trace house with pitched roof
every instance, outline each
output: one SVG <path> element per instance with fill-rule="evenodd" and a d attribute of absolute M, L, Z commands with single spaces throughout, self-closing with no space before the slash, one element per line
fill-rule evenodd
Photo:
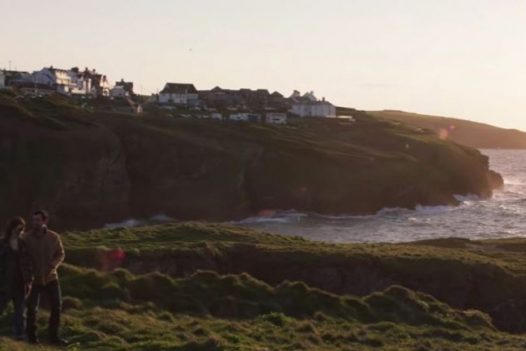
<path fill-rule="evenodd" d="M 36 84 L 40 84 L 49 86 L 54 88 L 58 93 L 65 94 L 69 94 L 71 89 L 74 85 L 72 81 L 72 76 L 68 70 L 55 68 L 52 66 L 46 67 L 38 71 L 33 72 L 33 82 Z"/>
<path fill-rule="evenodd" d="M 159 94 L 158 101 L 161 104 L 177 105 L 189 107 L 197 106 L 199 103 L 199 98 L 197 90 L 193 84 L 179 83 L 166 83 L 163 89 Z"/>
<path fill-rule="evenodd" d="M 125 79 L 121 79 L 121 81 L 117 81 L 114 86 L 110 91 L 110 93 L 111 97 L 118 98 L 123 98 L 127 96 L 133 96 L 135 95 L 133 89 L 133 82 L 127 82 L 123 80 Z"/>

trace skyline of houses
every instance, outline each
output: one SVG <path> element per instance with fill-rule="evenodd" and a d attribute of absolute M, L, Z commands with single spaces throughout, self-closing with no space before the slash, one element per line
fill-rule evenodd
<path fill-rule="evenodd" d="M 216 111 L 229 111 L 229 119 L 235 121 L 265 121 L 269 123 L 281 124 L 286 123 L 287 114 L 303 117 L 336 117 L 336 107 L 324 98 L 319 101 L 312 90 L 303 94 L 296 90 L 287 98 L 278 91 L 271 92 L 266 89 L 224 89 L 218 86 L 208 90 L 198 90 L 192 83 L 179 83 L 167 82 L 158 94 L 153 94 L 147 101 L 168 109 L 176 109 L 180 108 L 211 111 L 216 113 L 214 120 L 219 118 Z M 35 96 L 41 96 L 57 93 L 73 97 L 122 99 L 127 101 L 134 112 L 142 111 L 142 102 L 133 99 L 142 98 L 134 93 L 134 83 L 123 79 L 112 85 L 106 75 L 98 72 L 94 69 L 73 67 L 69 69 L 62 69 L 49 66 L 33 72 L 6 70 L 0 70 L 0 89 L 9 87 L 17 89 L 26 95 Z"/>
<path fill-rule="evenodd" d="M 80 70 L 77 66 L 70 69 L 63 69 L 50 66 L 33 72 L 6 70 L 0 70 L 0 88 L 12 87 L 20 90 L 25 93 L 36 96 L 40 96 L 55 93 L 77 97 L 96 97 L 100 96 L 105 97 L 117 96 L 122 97 L 126 95 L 133 96 L 133 82 L 125 82 L 123 79 L 112 86 L 106 75 L 99 73 L 94 69 L 87 68 Z"/>

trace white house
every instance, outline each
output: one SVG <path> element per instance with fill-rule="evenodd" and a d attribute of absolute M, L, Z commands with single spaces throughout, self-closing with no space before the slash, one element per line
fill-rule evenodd
<path fill-rule="evenodd" d="M 198 105 L 199 100 L 198 93 L 196 89 L 193 84 L 170 83 L 166 83 L 164 88 L 159 94 L 159 98 L 158 102 L 161 104 L 170 104 L 188 106 L 194 106 Z"/>
<path fill-rule="evenodd" d="M 335 106 L 328 102 L 324 101 L 320 101 L 316 102 L 297 102 L 293 103 L 290 112 L 301 117 L 336 117 L 336 110 Z"/>
<path fill-rule="evenodd" d="M 39 84 L 47 85 L 51 87 L 55 87 L 56 91 L 63 94 L 69 94 L 70 90 L 73 86 L 72 80 L 72 76 L 68 70 L 53 68 L 55 67 L 51 66 L 42 69 L 38 71 L 33 72 L 33 79 L 34 83 Z"/>
<path fill-rule="evenodd" d="M 134 96 L 133 86 L 133 82 L 127 82 L 123 80 L 125 79 L 121 79 L 121 81 L 117 81 L 114 86 L 110 91 L 110 96 L 116 98 L 123 98 L 127 96 Z"/>
<path fill-rule="evenodd" d="M 265 118 L 265 122 L 271 124 L 287 124 L 287 114 L 285 113 L 271 112 L 267 112 Z"/>
<path fill-rule="evenodd" d="M 97 83 L 92 90 L 93 91 L 94 90 L 96 95 L 98 95 L 108 97 L 110 93 L 110 84 L 106 76 L 105 75 L 101 75 L 99 79 L 96 81 Z"/>
<path fill-rule="evenodd" d="M 71 82 L 68 94 L 75 95 L 88 95 L 92 94 L 92 80 L 89 74 L 85 72 L 80 72 L 78 68 L 75 67 L 68 71 L 71 78 Z"/>
<path fill-rule="evenodd" d="M 33 72 L 32 77 L 33 84 L 45 85 L 52 87 L 59 93 L 67 95 L 88 95 L 92 93 L 92 83 L 91 76 L 85 72 L 80 72 L 77 67 L 69 70 L 55 68 L 51 65 L 50 67 L 46 67 L 38 71 Z"/>
<path fill-rule="evenodd" d="M 83 75 L 91 80 L 91 95 L 96 96 L 102 96 L 106 97 L 110 96 L 110 92 L 111 86 L 107 76 L 99 73 L 97 73 L 95 69 L 90 70 L 86 68 L 83 73 Z"/>
<path fill-rule="evenodd" d="M 68 94 L 73 95 L 89 95 L 92 93 L 91 80 L 89 79 L 80 78 L 75 82 L 72 85 L 69 90 Z"/>
<path fill-rule="evenodd" d="M 298 91 L 294 91 L 294 92 L 290 98 L 291 102 L 291 107 L 289 112 L 300 117 L 336 117 L 336 110 L 335 106 L 330 103 L 323 98 L 321 101 L 316 98 L 313 92 L 305 93 L 302 97 Z"/>
<path fill-rule="evenodd" d="M 124 86 L 120 85 L 115 85 L 110 91 L 110 96 L 116 98 L 123 98 L 130 95 L 129 94 L 127 90 L 126 90 Z"/>

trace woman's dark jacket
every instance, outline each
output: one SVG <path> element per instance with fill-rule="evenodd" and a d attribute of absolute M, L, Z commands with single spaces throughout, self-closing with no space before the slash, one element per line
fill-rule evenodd
<path fill-rule="evenodd" d="M 31 259 L 27 251 L 25 244 L 22 240 L 18 240 L 18 250 L 14 251 L 11 247 L 8 241 L 2 240 L 0 243 L 0 293 L 4 294 L 8 297 L 14 296 L 14 294 L 24 290 L 24 284 L 29 284 L 32 280 L 32 276 Z"/>

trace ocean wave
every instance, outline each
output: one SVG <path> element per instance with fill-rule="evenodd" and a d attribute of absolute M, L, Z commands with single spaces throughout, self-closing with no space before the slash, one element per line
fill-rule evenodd
<path fill-rule="evenodd" d="M 479 201 L 481 197 L 475 194 L 470 194 L 464 195 L 457 194 L 453 195 L 456 200 L 460 202 L 473 201 Z"/>
<path fill-rule="evenodd" d="M 150 218 L 150 221 L 161 222 L 169 222 L 174 220 L 173 218 L 168 216 L 165 214 L 162 213 L 160 214 L 155 215 Z"/>
<path fill-rule="evenodd" d="M 120 222 L 112 223 L 105 224 L 103 228 L 106 229 L 113 230 L 111 229 L 127 228 L 131 228 L 139 226 L 144 224 L 146 222 L 130 218 L 124 220 Z"/>
<path fill-rule="evenodd" d="M 132 218 L 125 219 L 120 222 L 110 223 L 104 225 L 103 228 L 108 230 L 123 228 L 132 228 L 145 225 L 152 222 L 157 223 L 169 222 L 175 220 L 163 213 L 152 216 L 148 220 L 143 220 Z"/>
<path fill-rule="evenodd" d="M 247 225 L 268 224 L 292 224 L 300 222 L 303 220 L 313 220 L 317 222 L 325 221 L 338 222 L 372 220 L 382 218 L 395 218 L 411 216 L 421 214 L 428 215 L 439 214 L 454 210 L 457 207 L 451 206 L 426 206 L 418 205 L 413 209 L 394 207 L 387 207 L 382 209 L 375 214 L 365 215 L 341 214 L 337 215 L 322 214 L 313 212 L 285 211 L 277 211 L 273 214 L 268 216 L 253 216 L 237 221 L 228 222 L 231 224 Z"/>
<path fill-rule="evenodd" d="M 275 223 L 289 223 L 291 222 L 290 218 L 280 217 L 249 217 L 238 221 L 234 221 L 229 223 L 232 224 L 242 224 L 240 225 L 247 224 L 247 225 L 254 224 Z"/>

